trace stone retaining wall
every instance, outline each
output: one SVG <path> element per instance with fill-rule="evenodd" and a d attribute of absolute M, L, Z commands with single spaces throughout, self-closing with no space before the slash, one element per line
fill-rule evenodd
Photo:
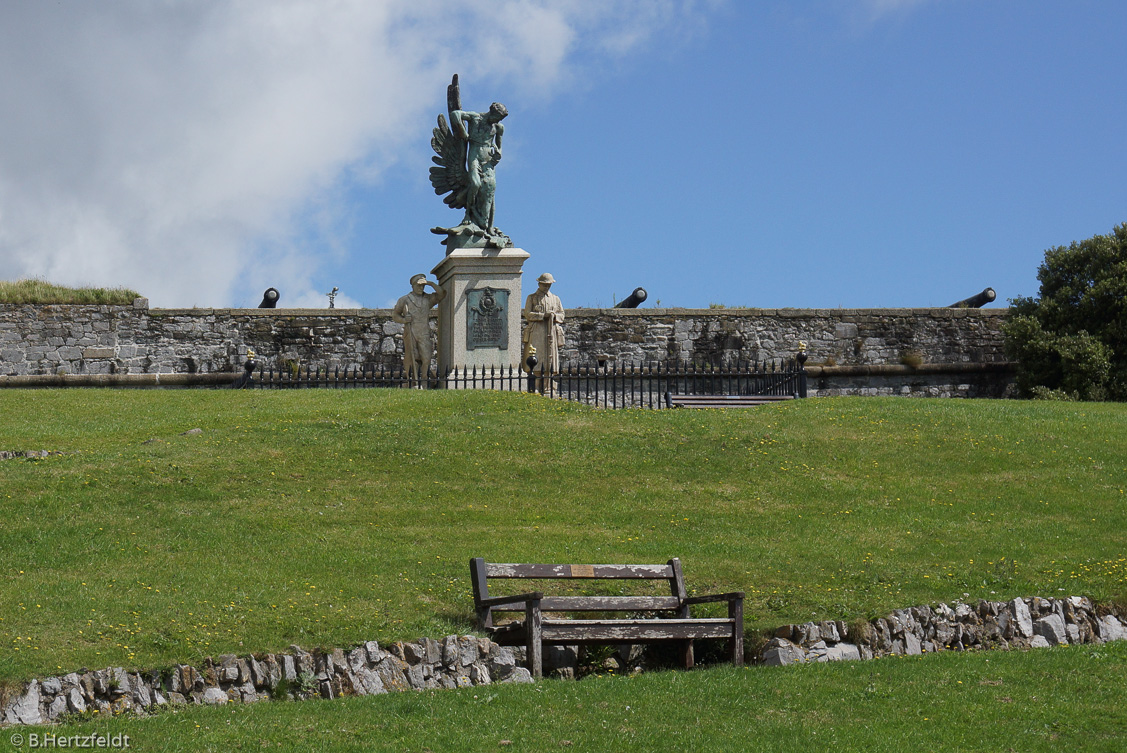
<path fill-rule="evenodd" d="M 568 310 L 565 325 L 567 336 L 562 359 L 592 359 L 629 362 L 674 360 L 702 362 L 758 361 L 793 357 L 801 341 L 807 343 L 810 365 L 861 365 L 915 363 L 980 363 L 1005 361 L 1000 327 L 1009 309 L 936 309 L 640 309 Z"/>
<path fill-rule="evenodd" d="M 12 375 L 59 374 L 105 374 L 241 372 L 248 349 L 255 350 L 267 365 L 278 368 L 293 364 L 325 367 L 398 364 L 402 362 L 402 325 L 392 321 L 388 310 L 149 309 L 143 298 L 131 306 L 24 306 L 0 305 L 0 373 Z"/>
<path fill-rule="evenodd" d="M 65 715 L 90 712 L 146 714 L 166 705 L 244 703 L 275 699 L 333 698 L 345 695 L 373 695 L 390 691 L 469 687 L 499 682 L 531 683 L 524 648 L 501 647 L 485 638 L 450 635 L 441 641 L 425 639 L 382 648 L 374 641 L 352 649 L 310 653 L 292 645 L 290 653 L 247 656 L 224 655 L 199 667 L 178 664 L 170 669 L 132 672 L 119 667 L 30 681 L 17 696 L 0 705 L 0 724 L 39 724 L 57 721 Z M 944 650 L 1028 648 L 1127 640 L 1127 623 L 1083 597 L 1050 600 L 1036 597 L 999 602 L 912 607 L 869 622 L 815 622 L 780 627 L 754 660 L 769 665 L 868 659 L 891 655 L 916 655 Z M 566 647 L 545 651 L 545 663 L 563 677 L 575 677 L 579 653 Z M 647 660 L 642 650 L 623 651 L 607 660 L 612 668 L 639 671 Z"/>
<path fill-rule="evenodd" d="M 1096 643 L 1127 639 L 1127 625 L 1115 615 L 1099 610 L 1088 598 L 1046 599 L 1036 597 L 1005 602 L 979 601 L 976 605 L 957 603 L 953 607 L 942 603 L 933 608 L 927 606 L 898 610 L 887 617 L 851 626 L 841 622 L 825 622 L 783 626 L 777 630 L 763 652 L 764 664 L 779 665 L 817 661 L 865 659 L 889 655 L 916 655 L 944 650 L 961 650 L 975 648 L 1032 648 L 1071 644 Z"/>
<path fill-rule="evenodd" d="M 976 371 L 971 365 L 1004 364 L 1002 325 L 1007 309 L 862 309 L 856 310 L 740 309 L 574 309 L 568 310 L 562 359 L 578 363 L 705 362 L 761 361 L 793 358 L 801 341 L 808 344 L 809 366 L 824 369 L 811 394 L 820 396 L 839 394 L 892 394 L 1000 396 L 1011 380 L 1006 373 Z M 402 328 L 385 309 L 149 309 L 145 298 L 129 306 L 0 304 L 0 377 L 34 375 L 107 375 L 240 373 L 249 348 L 269 368 L 341 368 L 359 366 L 396 367 L 402 363 Z M 908 365 L 904 373 L 854 373 L 848 368 Z M 968 367 L 967 373 L 935 370 L 934 365 Z"/>
<path fill-rule="evenodd" d="M 128 712 L 143 715 L 167 705 L 245 703 L 274 699 L 334 698 L 344 695 L 375 695 L 391 691 L 465 687 L 500 682 L 533 682 L 530 672 L 522 666 L 525 650 L 498 646 L 487 639 L 470 636 L 449 636 L 442 641 L 424 639 L 411 643 L 397 643 L 385 649 L 373 641 L 351 650 L 309 653 L 294 645 L 289 653 L 239 657 L 232 655 L 220 656 L 218 661 L 207 660 L 201 668 L 182 664 L 163 671 L 130 672 L 119 667 L 30 681 L 19 696 L 7 703 L 0 714 L 0 722 L 13 725 L 51 723 L 68 714 L 118 714 Z"/>

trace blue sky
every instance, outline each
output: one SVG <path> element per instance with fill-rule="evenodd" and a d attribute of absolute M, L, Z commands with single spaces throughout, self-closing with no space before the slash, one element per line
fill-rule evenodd
<path fill-rule="evenodd" d="M 1127 46 L 1127 3 L 1110 0 L 808 0 L 804 2 L 500 0 L 486 10 L 455 0 L 308 6 L 300 0 L 247 6 L 202 2 L 120 5 L 109 11 L 64 4 L 65 20 L 0 2 L 12 34 L 85 51 L 71 66 L 37 60 L 43 42 L 0 53 L 4 82 L 27 93 L 0 112 L 0 279 L 34 274 L 70 284 L 126 284 L 147 293 L 153 306 L 254 306 L 269 284 L 282 289 L 282 304 L 327 305 L 323 292 L 340 287 L 338 304 L 388 307 L 443 256 L 432 226 L 456 224 L 462 214 L 446 208 L 428 185 L 429 139 L 451 73 L 461 73 L 464 107 L 483 110 L 495 99 L 508 105 L 504 159 L 498 167 L 497 225 L 530 254 L 527 278 L 550 270 L 565 306 L 611 306 L 640 284 L 651 293 L 645 306 L 894 307 L 946 305 L 992 285 L 1004 300 L 1037 292 L 1036 270 L 1045 249 L 1108 231 L 1127 218 Z"/>

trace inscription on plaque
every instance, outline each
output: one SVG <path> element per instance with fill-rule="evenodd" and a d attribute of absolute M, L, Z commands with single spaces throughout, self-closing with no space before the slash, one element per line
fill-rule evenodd
<path fill-rule="evenodd" d="M 467 291 L 467 313 L 466 344 L 467 350 L 484 347 L 508 349 L 508 290 L 485 287 Z"/>
<path fill-rule="evenodd" d="M 572 577 L 589 578 L 594 576 L 594 567 L 591 565 L 570 565 L 570 573 Z"/>

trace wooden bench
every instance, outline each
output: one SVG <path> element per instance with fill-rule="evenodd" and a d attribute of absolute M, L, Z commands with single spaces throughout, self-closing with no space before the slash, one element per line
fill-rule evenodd
<path fill-rule="evenodd" d="M 743 408 L 756 406 L 794 399 L 792 395 L 782 396 L 742 395 L 678 395 L 666 392 L 666 402 L 668 408 Z"/>
<path fill-rule="evenodd" d="M 743 592 L 687 597 L 679 559 L 673 558 L 664 565 L 602 565 L 512 564 L 487 563 L 481 558 L 473 558 L 470 563 L 472 584 L 478 621 L 494 641 L 502 645 L 527 646 L 529 670 L 534 677 L 542 677 L 543 645 L 585 645 L 594 644 L 674 642 L 679 644 L 683 666 L 690 669 L 694 664 L 693 643 L 694 639 L 726 639 L 729 659 L 736 665 L 743 664 Z M 508 596 L 491 597 L 488 588 L 489 579 L 552 580 L 567 579 L 664 580 L 669 584 L 671 596 L 547 596 L 537 591 Z M 728 603 L 728 618 L 694 618 L 689 614 L 691 605 L 724 601 Z M 557 618 L 560 613 L 656 612 L 665 616 L 641 619 L 625 614 L 623 618 L 577 619 Z M 500 624 L 494 620 L 499 613 L 516 614 L 515 619 Z"/>

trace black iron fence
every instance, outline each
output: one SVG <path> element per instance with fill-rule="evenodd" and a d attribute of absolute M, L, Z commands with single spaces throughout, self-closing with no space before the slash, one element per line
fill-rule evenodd
<path fill-rule="evenodd" d="M 475 367 L 439 372 L 432 370 L 421 377 L 401 369 L 373 366 L 340 368 L 270 369 L 263 368 L 250 372 L 250 379 L 242 378 L 233 386 L 267 389 L 352 388 L 484 389 L 537 392 L 561 399 L 606 408 L 640 407 L 658 409 L 670 407 L 668 395 L 731 395 L 807 397 L 806 375 L 801 358 L 782 361 L 738 363 L 720 365 L 664 362 L 648 364 L 565 365 L 551 376 L 539 369 L 531 375 L 516 367 Z"/>
<path fill-rule="evenodd" d="M 673 363 L 635 364 L 608 364 L 600 366 L 565 365 L 553 378 L 551 386 L 556 396 L 568 400 L 608 408 L 636 407 L 655 408 L 671 407 L 666 395 L 726 395 L 806 397 L 806 375 L 799 360 L 759 363 L 738 363 L 723 365 Z"/>
<path fill-rule="evenodd" d="M 376 366 L 317 368 L 307 366 L 304 370 L 299 367 L 275 369 L 260 368 L 251 374 L 252 378 L 246 387 L 269 389 L 341 388 L 411 388 L 437 389 L 445 387 L 445 380 L 433 370 L 422 376 L 410 374 L 401 368 L 388 368 Z M 243 386 L 236 383 L 236 387 Z"/>

